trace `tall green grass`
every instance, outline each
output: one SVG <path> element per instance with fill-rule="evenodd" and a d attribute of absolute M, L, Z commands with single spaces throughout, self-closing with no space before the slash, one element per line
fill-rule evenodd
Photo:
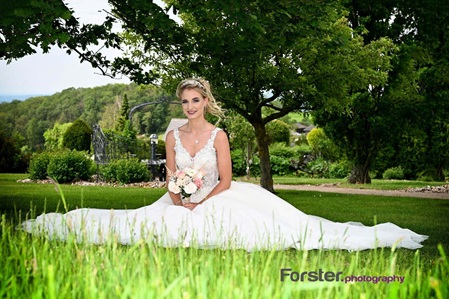
<path fill-rule="evenodd" d="M 320 250 L 302 251 L 293 250 L 248 252 L 241 250 L 203 250 L 192 248 L 162 248 L 146 240 L 127 247 L 111 241 L 103 245 L 80 244 L 71 239 L 64 243 L 31 236 L 24 232 L 15 230 L 15 225 L 24 218 L 39 214 L 43 211 L 64 211 L 61 196 L 52 185 L 30 184 L 20 184 L 9 176 L 0 175 L 0 212 L 1 216 L 0 269 L 0 297 L 9 298 L 248 298 L 429 298 L 449 298 L 449 265 L 446 255 L 449 243 L 449 224 L 446 219 L 449 212 L 449 201 L 428 199 L 339 194 L 282 190 L 278 195 L 306 213 L 320 216 L 336 221 L 360 221 L 367 225 L 389 221 L 430 236 L 421 250 L 393 249 L 389 248 L 354 252 L 339 250 L 324 251 Z M 62 189 L 69 210 L 80 206 L 103 208 L 135 208 L 152 203 L 166 190 L 140 188 L 88 187 L 62 185 Z M 342 279 L 353 276 L 359 278 L 368 277 L 399 276 L 404 277 L 404 282 L 380 282 L 308 281 L 291 281 L 288 277 L 282 282 L 280 276 L 282 268 L 289 268 L 298 273 L 315 271 L 342 272 Z"/>
<path fill-rule="evenodd" d="M 448 260 L 441 246 L 439 258 L 428 268 L 423 266 L 419 251 L 410 252 L 406 259 L 399 250 L 383 249 L 355 252 L 340 251 L 300 250 L 247 252 L 242 250 L 203 250 L 191 248 L 162 248 L 143 241 L 131 246 L 122 246 L 113 241 L 103 245 L 79 244 L 70 239 L 66 242 L 56 242 L 41 238 L 30 237 L 27 233 L 15 231 L 4 215 L 1 220 L 0 267 L 0 297 L 5 298 L 294 298 L 426 298 L 433 297 L 442 299 L 449 297 Z M 281 271 L 284 267 L 296 272 L 341 272 L 340 281 L 325 281 L 323 275 L 319 281 L 310 281 L 309 276 L 305 275 L 303 281 L 292 281 L 289 275 L 281 282 Z M 383 281 L 374 282 L 344 281 L 354 276 L 358 279 L 377 277 L 404 277 L 403 283 L 396 281 L 387 283 Z"/>

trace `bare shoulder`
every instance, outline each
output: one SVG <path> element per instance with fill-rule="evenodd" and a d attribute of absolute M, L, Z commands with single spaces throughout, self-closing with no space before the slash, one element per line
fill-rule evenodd
<path fill-rule="evenodd" d="M 219 129 L 216 136 L 216 140 L 221 141 L 227 141 L 228 139 L 227 135 L 224 130 L 220 129 Z"/>
<path fill-rule="evenodd" d="M 217 133 L 215 138 L 214 145 L 216 149 L 221 148 L 228 148 L 229 146 L 228 136 L 227 135 L 224 131 L 220 129 Z"/>
<path fill-rule="evenodd" d="M 167 143 L 172 142 L 174 142 L 174 130 L 171 130 L 167 133 L 165 142 Z"/>

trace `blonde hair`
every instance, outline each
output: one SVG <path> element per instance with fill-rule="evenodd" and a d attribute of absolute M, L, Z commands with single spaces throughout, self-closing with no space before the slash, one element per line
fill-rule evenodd
<path fill-rule="evenodd" d="M 200 93 L 204 99 L 206 96 L 209 100 L 206 108 L 206 112 L 207 112 L 221 119 L 225 117 L 224 112 L 221 108 L 217 103 L 211 91 L 211 87 L 208 81 L 201 78 L 189 78 L 185 79 L 178 84 L 176 92 L 176 97 L 180 98 L 183 91 L 187 89 L 193 89 Z"/>

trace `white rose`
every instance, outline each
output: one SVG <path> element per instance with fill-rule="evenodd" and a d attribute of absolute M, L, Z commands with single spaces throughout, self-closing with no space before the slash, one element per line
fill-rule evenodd
<path fill-rule="evenodd" d="M 184 179 L 178 178 L 175 183 L 177 186 L 182 186 L 187 185 L 184 183 L 185 177 Z"/>
<path fill-rule="evenodd" d="M 169 191 L 170 191 L 176 194 L 180 193 L 181 191 L 178 185 L 176 185 L 176 183 L 172 181 L 170 181 L 168 187 Z"/>
<path fill-rule="evenodd" d="M 196 192 L 197 190 L 197 186 L 192 182 L 185 186 L 184 191 L 189 194 L 192 194 Z"/>
<path fill-rule="evenodd" d="M 185 171 L 187 175 L 191 177 L 194 176 L 195 172 L 196 173 L 195 169 L 191 168 L 186 168 Z"/>
<path fill-rule="evenodd" d="M 182 185 L 185 186 L 186 186 L 192 182 L 192 178 L 190 176 L 186 176 L 182 181 Z"/>

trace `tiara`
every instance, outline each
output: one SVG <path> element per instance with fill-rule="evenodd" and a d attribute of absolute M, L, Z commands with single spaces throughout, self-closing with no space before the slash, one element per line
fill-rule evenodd
<path fill-rule="evenodd" d="M 195 86 L 205 90 L 205 86 L 199 81 L 195 79 L 189 79 L 187 80 L 186 80 L 181 84 L 181 88 L 188 86 Z"/>

